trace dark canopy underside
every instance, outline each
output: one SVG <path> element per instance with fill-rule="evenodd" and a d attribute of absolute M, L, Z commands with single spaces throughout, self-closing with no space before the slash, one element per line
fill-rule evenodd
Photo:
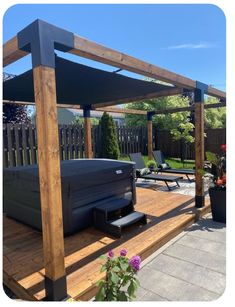
<path fill-rule="evenodd" d="M 78 104 L 82 106 L 91 105 L 98 105 L 102 103 L 117 101 L 126 98 L 131 98 L 157 92 L 171 88 L 170 86 L 159 84 L 152 82 L 144 81 L 124 76 L 116 73 L 108 72 L 72 62 L 56 56 L 56 80 L 57 102 L 63 104 Z M 31 70 L 9 80 L 4 82 L 3 87 L 3 96 L 4 100 L 30 102 L 34 102 L 33 77 L 33 71 Z"/>

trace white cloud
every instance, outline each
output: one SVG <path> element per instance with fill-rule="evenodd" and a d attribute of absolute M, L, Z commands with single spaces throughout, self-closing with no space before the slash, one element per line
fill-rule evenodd
<path fill-rule="evenodd" d="M 163 48 L 162 49 L 172 50 L 181 49 L 204 49 L 213 48 L 216 46 L 210 43 L 196 43 L 198 44 L 192 43 L 188 43 L 186 44 L 182 44 L 170 46 Z"/>

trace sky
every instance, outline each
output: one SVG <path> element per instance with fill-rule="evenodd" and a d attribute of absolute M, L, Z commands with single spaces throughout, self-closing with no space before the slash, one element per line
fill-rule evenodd
<path fill-rule="evenodd" d="M 93 41 L 125 53 L 174 72 L 211 85 L 222 90 L 226 90 L 226 48 L 226 21 L 223 13 L 216 5 L 198 4 L 151 4 L 147 5 L 127 4 L 51 4 L 19 4 L 9 8 L 4 15 L 3 24 L 3 38 L 4 42 L 17 34 L 21 30 L 36 19 L 41 19 Z M 6 67 L 4 71 L 13 74 L 19 74 L 31 68 L 31 57 L 28 56 Z M 75 56 L 55 51 L 61 56 L 83 64 L 113 72 L 116 68 Z M 122 70 L 121 74 L 142 78 L 144 78 Z"/>

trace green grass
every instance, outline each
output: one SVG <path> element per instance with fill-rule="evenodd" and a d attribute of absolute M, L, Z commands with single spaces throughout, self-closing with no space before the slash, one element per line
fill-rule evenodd
<path fill-rule="evenodd" d="M 179 169 L 185 168 L 189 169 L 193 169 L 194 165 L 195 167 L 195 162 L 193 161 L 188 161 L 186 160 L 184 164 L 182 164 L 179 158 L 166 158 L 166 161 L 172 168 Z M 126 161 L 130 161 L 129 156 L 121 156 L 119 160 Z M 145 164 L 147 163 L 148 159 L 148 157 L 147 156 L 143 156 L 143 157 Z"/>

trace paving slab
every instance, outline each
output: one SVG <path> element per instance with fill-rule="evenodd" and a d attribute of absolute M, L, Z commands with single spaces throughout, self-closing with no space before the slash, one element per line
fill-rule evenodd
<path fill-rule="evenodd" d="M 200 224 L 198 228 L 198 229 L 193 228 L 189 229 L 188 235 L 190 236 L 194 236 L 213 241 L 225 243 L 226 241 L 226 234 L 225 232 L 221 232 L 210 230 L 206 230 L 200 227 Z"/>
<path fill-rule="evenodd" d="M 218 294 L 207 290 L 189 283 L 182 280 L 161 272 L 150 268 L 147 266 L 143 268 L 143 269 L 139 275 L 139 279 L 141 284 L 143 288 L 171 301 L 208 301 L 213 300 L 219 297 Z"/>
<path fill-rule="evenodd" d="M 211 214 L 205 216 L 201 219 L 197 221 L 198 222 L 190 226 L 187 230 L 188 231 L 192 230 L 196 230 L 198 229 L 210 232 L 226 232 L 226 226 L 224 223 L 214 222 L 211 217 Z"/>
<path fill-rule="evenodd" d="M 193 248 L 211 253 L 213 253 L 217 255 L 221 255 L 225 257 L 226 255 L 226 244 L 224 243 L 210 240 L 195 236 L 187 235 L 185 236 L 176 242 L 179 244 Z"/>
<path fill-rule="evenodd" d="M 226 269 L 225 258 L 224 256 L 214 254 L 199 250 L 195 250 L 195 249 L 190 247 L 184 246 L 180 244 L 175 243 L 164 251 L 164 254 L 183 260 L 187 261 L 193 264 L 197 264 L 209 269 L 225 274 Z"/>
<path fill-rule="evenodd" d="M 143 262 L 143 266 L 139 274 L 139 278 L 141 286 L 137 293 L 137 300 L 142 301 L 202 301 L 211 301 L 217 299 L 223 294 L 226 284 L 226 225 L 221 223 L 213 222 L 211 215 L 207 215 L 167 243 Z"/>
<path fill-rule="evenodd" d="M 221 273 L 216 272 L 206 268 L 199 265 L 190 263 L 167 255 L 161 254 L 148 264 L 149 267 L 170 275 L 205 289 L 215 293 L 220 294 L 224 292 L 225 286 L 225 275 Z"/>
<path fill-rule="evenodd" d="M 138 299 L 138 301 L 163 301 L 167 300 L 167 299 L 160 296 L 155 293 L 145 289 L 141 287 L 137 290 L 137 294 L 136 295 Z"/>

